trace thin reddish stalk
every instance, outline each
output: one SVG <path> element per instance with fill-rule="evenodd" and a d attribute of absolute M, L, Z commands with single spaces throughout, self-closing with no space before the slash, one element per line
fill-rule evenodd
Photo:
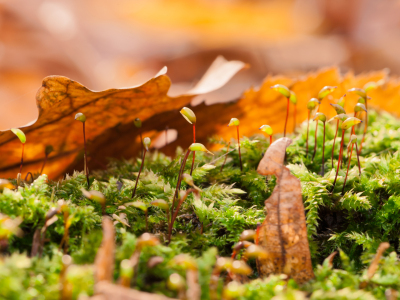
<path fill-rule="evenodd" d="M 174 213 L 175 200 L 178 196 L 178 191 L 180 187 L 181 182 L 181 178 L 184 168 L 187 159 L 191 151 L 189 148 L 186 153 L 182 162 L 181 167 L 178 174 L 178 181 L 176 186 L 176 190 L 175 191 L 173 200 L 172 205 L 170 212 L 171 216 L 171 220 L 172 222 L 173 211 Z"/>
<path fill-rule="evenodd" d="M 322 157 L 322 176 L 324 176 L 324 158 L 325 142 L 325 131 L 326 127 L 325 122 L 323 122 L 324 126 L 323 141 Z"/>
<path fill-rule="evenodd" d="M 339 120 L 337 120 L 337 125 L 334 139 L 332 149 L 331 158 L 332 168 L 334 167 L 333 158 L 334 160 L 334 155 L 335 143 L 338 131 L 339 125 Z"/>
<path fill-rule="evenodd" d="M 27 181 L 29 174 L 31 177 L 31 182 L 35 181 L 34 180 L 33 176 L 31 172 L 28 172 L 25 178 L 25 181 Z"/>
<path fill-rule="evenodd" d="M 347 179 L 348 174 L 351 161 L 351 158 L 353 150 L 354 144 L 352 144 L 351 150 L 350 152 L 348 164 L 345 178 L 342 190 L 342 196 L 344 193 L 344 191 Z"/>
<path fill-rule="evenodd" d="M 145 156 L 147 151 L 148 150 L 144 149 L 144 154 L 143 152 L 142 160 L 138 175 L 136 181 L 135 185 L 132 195 L 131 199 L 132 198 L 135 196 L 136 191 L 139 178 L 144 164 Z"/>
<path fill-rule="evenodd" d="M 25 143 L 23 143 L 22 146 L 21 161 L 19 174 L 20 173 L 22 172 L 23 161 L 24 147 Z"/>
<path fill-rule="evenodd" d="M 139 131 L 140 138 L 141 150 L 141 156 L 143 157 L 144 148 L 143 143 L 142 132 L 140 128 Z"/>
<path fill-rule="evenodd" d="M 363 143 L 365 139 L 366 131 L 367 133 L 368 121 L 368 112 L 366 112 L 365 117 L 365 125 L 362 139 L 360 143 L 360 148 L 358 152 L 358 155 L 360 155 L 362 150 Z M 366 99 L 366 105 L 367 104 L 367 100 Z M 366 106 L 367 109 L 367 105 Z"/>
<path fill-rule="evenodd" d="M 312 158 L 312 162 L 314 159 L 316 154 L 317 144 L 317 138 L 318 124 L 318 120 L 317 122 L 315 132 L 315 139 L 314 150 Z"/>
<path fill-rule="evenodd" d="M 240 147 L 239 132 L 239 126 L 237 126 L 237 131 L 238 147 L 239 154 L 240 166 L 242 172 L 242 166 L 241 151 Z"/>
<path fill-rule="evenodd" d="M 220 170 L 221 173 L 223 170 L 223 168 L 225 164 L 227 159 L 227 155 L 225 155 L 225 158 Z M 227 154 L 229 151 L 230 143 L 232 142 L 229 142 L 227 148 Z"/>
<path fill-rule="evenodd" d="M 345 130 L 342 130 L 342 138 L 340 148 L 338 163 L 335 177 L 333 184 L 332 191 L 333 191 L 335 186 L 339 170 L 342 157 L 343 152 L 343 148 L 344 138 Z"/>
<path fill-rule="evenodd" d="M 87 156 L 86 145 L 85 128 L 85 122 L 83 122 L 83 129 L 84 145 L 84 153 L 85 167 L 85 171 L 87 179 L 88 189 L 90 188 L 89 173 L 89 171 L 87 161 Z"/>
<path fill-rule="evenodd" d="M 288 97 L 287 99 L 287 110 L 285 123 L 284 130 L 284 137 L 286 137 L 286 128 L 288 120 L 289 112 L 289 107 L 290 101 Z"/>
<path fill-rule="evenodd" d="M 310 112 L 312 111 L 308 110 L 307 126 L 306 144 L 306 157 L 308 156 L 308 152 L 309 142 L 308 144 L 309 138 L 309 126 Z"/>
<path fill-rule="evenodd" d="M 359 157 L 359 153 L 357 143 L 356 144 L 356 151 L 358 164 L 359 172 L 359 176 L 361 176 L 361 169 Z"/>
<path fill-rule="evenodd" d="M 317 137 L 318 125 L 318 121 L 316 122 L 315 135 L 315 139 L 314 152 L 312 157 L 312 161 L 313 161 L 316 153 L 317 141 Z M 319 112 L 319 107 L 318 105 L 317 112 Z"/>
<path fill-rule="evenodd" d="M 295 103 L 294 108 L 294 112 L 293 116 L 294 120 L 293 131 L 294 133 L 296 130 L 296 120 L 297 110 L 297 106 Z"/>
<path fill-rule="evenodd" d="M 195 189 L 191 188 L 187 190 L 184 195 L 180 200 L 178 204 L 174 214 L 171 216 L 171 220 L 169 226 L 168 234 L 168 238 L 169 244 L 171 242 L 171 238 L 173 226 L 175 220 L 178 214 L 180 208 L 182 204 L 186 199 L 190 192 L 195 191 L 193 190 Z"/>
<path fill-rule="evenodd" d="M 191 176 L 193 171 L 195 159 L 195 151 L 193 151 L 193 156 L 191 168 L 190 174 Z M 195 124 L 193 124 L 193 143 L 197 142 L 196 141 L 195 130 Z"/>

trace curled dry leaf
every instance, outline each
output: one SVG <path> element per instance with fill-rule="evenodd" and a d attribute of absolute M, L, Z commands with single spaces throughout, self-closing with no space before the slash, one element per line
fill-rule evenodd
<path fill-rule="evenodd" d="M 103 233 L 103 237 L 101 245 L 96 255 L 95 262 L 95 282 L 106 281 L 111 282 L 113 277 L 114 262 L 115 240 L 115 232 L 113 224 L 109 217 L 104 216 L 102 221 Z"/>
<path fill-rule="evenodd" d="M 157 294 L 153 294 L 132 289 L 120 286 L 115 285 L 106 281 L 102 281 L 95 285 L 95 293 L 98 295 L 102 295 L 104 300 L 172 300 L 177 299 Z"/>
<path fill-rule="evenodd" d="M 263 175 L 275 175 L 277 179 L 277 183 L 271 196 L 265 203 L 267 214 L 266 218 L 261 226 L 259 236 L 259 245 L 266 249 L 266 258 L 259 258 L 258 263 L 260 275 L 265 276 L 272 274 L 285 274 L 296 280 L 297 283 L 304 283 L 314 277 L 311 260 L 307 234 L 305 215 L 301 191 L 300 181 L 289 172 L 291 171 L 283 165 L 287 146 L 291 144 L 292 140 L 288 138 L 281 138 L 270 145 L 259 165 L 257 171 Z"/>
<path fill-rule="evenodd" d="M 29 166 L 30 171 L 40 170 L 44 159 L 46 146 L 52 145 L 55 153 L 48 159 L 44 172 L 52 178 L 63 174 L 67 166 L 71 164 L 83 149 L 82 125 L 75 121 L 74 117 L 76 113 L 81 112 L 86 116 L 86 136 L 89 146 L 89 158 L 93 158 L 93 152 L 100 152 L 103 157 L 115 157 L 116 152 L 111 155 L 105 151 L 97 149 L 90 148 L 90 144 L 95 140 L 103 141 L 113 139 L 117 141 L 117 145 L 122 143 L 127 147 L 127 141 L 132 145 L 132 133 L 136 132 L 133 122 L 135 118 L 139 116 L 143 122 L 155 115 L 165 111 L 176 110 L 190 103 L 192 98 L 200 94 L 210 92 L 221 87 L 246 65 L 239 61 L 226 61 L 223 57 L 218 57 L 204 76 L 195 87 L 183 95 L 175 97 L 166 95 L 172 83 L 166 73 L 166 68 L 160 71 L 156 76 L 140 86 L 121 89 L 111 89 L 98 92 L 92 91 L 83 85 L 68 78 L 60 76 L 50 76 L 43 79 L 42 87 L 38 90 L 36 98 L 39 114 L 37 121 L 22 128 L 28 141 L 24 158 L 24 166 Z M 14 177 L 19 166 L 20 154 L 19 139 L 9 130 L 0 132 L 0 156 L 6 158 L 0 161 L 0 177 Z M 131 136 L 128 140 L 121 139 L 121 133 L 123 125 L 127 125 Z M 76 169 L 82 169 L 82 165 Z"/>

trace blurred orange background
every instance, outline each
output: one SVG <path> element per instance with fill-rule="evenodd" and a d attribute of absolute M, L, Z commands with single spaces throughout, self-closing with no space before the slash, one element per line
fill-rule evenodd
<path fill-rule="evenodd" d="M 2 0 L 0 4 L 0 130 L 21 126 L 35 120 L 37 116 L 35 95 L 44 77 L 50 75 L 63 75 L 77 81 L 94 90 L 134 86 L 142 83 L 153 76 L 165 65 L 173 83 L 171 94 L 175 94 L 194 85 L 219 53 L 230 60 L 241 60 L 249 64 L 250 68 L 237 74 L 229 84 L 218 91 L 193 100 L 196 104 L 206 99 L 206 104 L 236 99 L 251 86 L 258 86 L 267 74 L 295 75 L 321 67 L 339 65 L 342 71 L 353 69 L 356 73 L 373 69 L 389 68 L 395 74 L 400 73 L 400 1 L 348 0 L 323 1 L 311 0 L 218 0 L 148 0 L 144 1 L 122 0 Z"/>

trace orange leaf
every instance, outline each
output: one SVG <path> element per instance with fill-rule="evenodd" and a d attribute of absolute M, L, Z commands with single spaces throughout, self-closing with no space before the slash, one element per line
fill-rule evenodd
<path fill-rule="evenodd" d="M 133 124 L 133 120 L 139 116 L 143 122 L 156 114 L 166 111 L 179 109 L 189 103 L 194 96 L 212 91 L 219 88 L 229 81 L 232 76 L 246 65 L 239 61 L 226 61 L 223 57 L 218 57 L 198 84 L 184 95 L 173 97 L 167 95 L 171 83 L 164 68 L 157 76 L 140 86 L 122 89 L 112 89 L 99 92 L 93 92 L 79 83 L 62 76 L 52 76 L 44 78 L 42 86 L 37 93 L 37 103 L 39 110 L 39 117 L 34 124 L 21 128 L 27 137 L 27 143 L 25 147 L 24 166 L 33 173 L 40 170 L 43 163 L 46 146 L 52 145 L 55 151 L 50 155 L 44 172 L 52 178 L 62 175 L 65 167 L 72 163 L 79 153 L 83 151 L 83 142 L 82 123 L 74 120 L 75 113 L 82 112 L 86 117 L 86 137 L 89 143 L 97 138 L 102 140 L 106 137 L 116 139 L 126 147 L 129 143 L 134 143 L 134 133 L 138 130 L 131 130 L 129 138 L 120 141 L 119 130 L 122 126 Z M 21 152 L 20 144 L 16 136 L 10 131 L 0 132 L 0 154 L 3 158 L 0 162 L 0 177 L 15 177 L 17 173 Z M 102 152 L 103 158 L 108 155 L 99 149 L 89 149 L 89 158 L 93 157 L 93 152 Z M 112 128 L 116 129 L 111 137 L 106 132 Z M 82 164 L 78 169 L 84 168 Z M 111 143 L 108 138 L 107 143 Z"/>

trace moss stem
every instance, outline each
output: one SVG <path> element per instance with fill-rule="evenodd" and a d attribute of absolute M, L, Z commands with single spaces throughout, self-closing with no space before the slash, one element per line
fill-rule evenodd
<path fill-rule="evenodd" d="M 284 131 L 284 137 L 286 137 L 286 130 L 288 119 L 289 113 L 289 109 L 290 101 L 288 96 L 287 101 L 287 109 L 285 122 Z"/>
<path fill-rule="evenodd" d="M 190 174 L 191 176 L 193 171 L 195 159 L 195 151 L 193 151 L 193 156 L 191 168 Z M 197 142 L 196 141 L 195 128 L 195 122 L 193 125 L 193 143 Z"/>
<path fill-rule="evenodd" d="M 352 154 L 354 145 L 353 143 L 352 145 L 349 156 L 347 169 L 345 179 L 343 184 L 342 193 L 341 191 L 342 195 L 344 195 L 344 191 L 348 175 L 350 165 L 351 161 Z"/>
<path fill-rule="evenodd" d="M 309 125 L 310 115 L 311 111 L 309 109 L 308 111 L 307 126 L 306 144 L 306 157 L 308 156 L 309 146 Z"/>
<path fill-rule="evenodd" d="M 132 198 L 134 198 L 136 191 L 139 178 L 144 164 L 145 156 L 147 151 L 148 150 L 144 149 L 143 156 L 142 155 L 142 160 L 138 175 L 136 181 L 135 185 L 132 195 L 131 199 Z"/>
<path fill-rule="evenodd" d="M 337 125 L 335 135 L 333 142 L 331 157 L 332 170 L 334 167 L 334 161 L 333 163 L 334 157 L 335 143 L 338 131 L 339 125 L 339 120 L 337 120 Z"/>
<path fill-rule="evenodd" d="M 85 163 L 84 164 L 86 177 L 87 179 L 88 189 L 90 188 L 89 173 L 89 171 L 87 161 L 87 155 L 86 144 L 85 127 L 85 122 L 81 122 L 83 123 L 83 129 L 84 145 L 84 159 Z"/>
<path fill-rule="evenodd" d="M 240 166 L 242 172 L 243 170 L 242 164 L 241 153 L 240 145 L 239 132 L 239 124 L 237 127 L 237 132 L 238 148 L 239 154 Z"/>
<path fill-rule="evenodd" d="M 342 157 L 343 151 L 344 138 L 345 130 L 342 129 L 342 136 L 340 148 L 338 163 L 335 177 L 332 188 L 332 193 L 333 191 L 336 183 L 339 170 Z"/>

